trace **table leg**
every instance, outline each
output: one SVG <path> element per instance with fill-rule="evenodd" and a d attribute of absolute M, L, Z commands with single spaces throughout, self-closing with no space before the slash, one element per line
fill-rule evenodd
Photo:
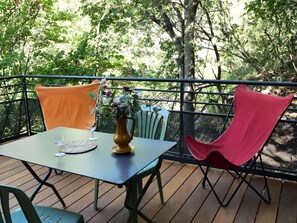
<path fill-rule="evenodd" d="M 148 222 L 152 222 L 150 219 L 139 210 L 138 211 L 138 207 L 142 199 L 148 188 L 151 184 L 153 180 L 161 166 L 162 162 L 162 158 L 160 157 L 156 166 L 154 170 L 150 176 L 147 182 L 139 195 L 138 196 L 139 188 L 139 179 L 131 179 L 126 185 L 125 183 L 127 194 L 126 193 L 125 203 L 125 207 L 130 210 L 128 211 L 130 212 L 129 217 L 127 222 L 130 223 L 137 223 L 137 215 L 141 216 L 144 219 Z"/>
<path fill-rule="evenodd" d="M 51 184 L 47 182 L 46 182 L 50 176 L 52 171 L 52 168 L 49 168 L 49 170 L 45 177 L 42 179 L 38 176 L 27 162 L 23 161 L 22 162 L 28 170 L 39 183 L 39 184 L 33 193 L 30 199 L 32 201 L 35 197 L 43 185 L 45 185 L 51 188 L 58 198 L 61 203 L 62 203 L 63 207 L 66 207 L 66 205 L 62 198 L 55 187 Z"/>
<path fill-rule="evenodd" d="M 128 222 L 131 223 L 136 223 L 138 222 L 137 218 L 138 218 L 136 213 L 135 215 L 135 210 L 133 210 L 133 207 L 134 205 L 137 201 L 137 197 L 139 189 L 138 184 L 136 179 L 132 179 L 125 185 L 126 187 L 126 191 L 125 206 L 128 210 L 129 208 L 129 217 Z"/>

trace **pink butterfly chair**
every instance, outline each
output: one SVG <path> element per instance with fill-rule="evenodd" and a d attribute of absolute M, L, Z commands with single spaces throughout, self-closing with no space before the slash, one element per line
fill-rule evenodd
<path fill-rule="evenodd" d="M 270 194 L 261 156 L 261 151 L 271 135 L 275 127 L 285 111 L 293 99 L 293 95 L 283 97 L 267 95 L 251 91 L 244 85 L 239 85 L 235 91 L 234 106 L 234 118 L 231 124 L 221 136 L 210 144 L 203 143 L 190 136 L 185 137 L 185 142 L 190 152 L 197 162 L 205 177 L 203 183 L 204 188 L 206 180 L 221 206 L 228 206 L 230 202 L 244 181 L 253 190 L 267 203 L 271 202 Z M 235 178 L 242 179 L 237 187 L 230 196 L 228 200 L 225 199 L 221 200 L 215 191 L 213 186 L 207 176 L 210 167 L 221 168 L 226 170 Z M 255 166 L 257 159 L 259 159 L 267 192 L 267 199 L 247 181 L 246 177 L 251 170 Z M 202 162 L 206 164 L 206 171 L 201 167 Z M 238 169 L 243 166 L 244 170 L 240 173 Z M 235 176 L 231 171 L 235 171 Z"/>

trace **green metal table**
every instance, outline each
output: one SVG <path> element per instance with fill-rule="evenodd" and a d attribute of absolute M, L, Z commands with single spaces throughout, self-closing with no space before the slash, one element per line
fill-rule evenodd
<path fill-rule="evenodd" d="M 121 187 L 126 185 L 127 191 L 125 202 L 125 207 L 130 210 L 130 214 L 128 222 L 133 222 L 137 221 L 137 214 L 144 218 L 145 220 L 150 221 L 145 215 L 138 210 L 138 206 L 142 198 L 156 174 L 158 168 L 160 168 L 162 160 L 162 155 L 167 151 L 176 145 L 176 142 L 164 141 L 140 138 L 134 137 L 131 143 L 134 149 L 130 154 L 120 155 L 112 153 L 112 147 L 115 145 L 113 141 L 113 134 L 94 132 L 94 136 L 98 137 L 97 144 L 97 148 L 89 152 L 77 154 L 67 154 L 62 157 L 54 157 L 57 152 L 57 147 L 53 144 L 52 137 L 55 133 L 60 132 L 64 134 L 65 142 L 75 140 L 87 140 L 90 136 L 90 131 L 63 127 L 50 130 L 6 144 L 0 146 L 0 155 L 6 156 L 16 159 L 21 160 L 36 180 L 40 183 L 37 189 L 32 195 L 31 199 L 32 201 L 40 189 L 43 185 L 50 186 L 64 207 L 66 205 L 56 189 L 53 185 L 48 183 L 47 181 L 53 169 L 59 170 L 101 180 Z M 134 194 L 138 191 L 133 189 L 138 187 L 134 182 L 129 181 L 139 171 L 158 158 L 160 158 L 155 170 L 149 178 L 140 195 Z M 49 168 L 49 172 L 42 178 L 36 174 L 28 163 L 31 163 L 47 167 Z"/>

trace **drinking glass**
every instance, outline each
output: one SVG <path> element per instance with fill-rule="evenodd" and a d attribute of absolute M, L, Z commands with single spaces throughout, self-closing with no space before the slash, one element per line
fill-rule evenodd
<path fill-rule="evenodd" d="M 90 114 L 90 118 L 87 122 L 86 125 L 87 129 L 91 132 L 91 137 L 89 139 L 90 141 L 94 141 L 97 140 L 97 137 L 94 137 L 94 132 L 96 128 L 96 107 L 92 106 L 89 107 Z"/>
<path fill-rule="evenodd" d="M 61 157 L 65 155 L 65 153 L 61 152 L 62 146 L 64 142 L 64 138 L 63 134 L 59 133 L 55 134 L 53 136 L 53 143 L 57 146 L 58 150 L 58 153 L 54 154 L 56 155 L 54 156 Z"/>
<path fill-rule="evenodd" d="M 91 137 L 87 140 L 94 141 L 98 139 L 99 138 L 95 137 L 94 136 L 94 132 L 96 128 L 96 120 L 90 120 L 88 121 L 87 121 L 86 125 L 87 129 L 91 132 Z"/>

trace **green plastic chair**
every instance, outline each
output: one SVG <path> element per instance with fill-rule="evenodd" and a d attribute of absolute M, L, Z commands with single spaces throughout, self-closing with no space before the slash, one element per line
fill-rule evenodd
<path fill-rule="evenodd" d="M 169 111 L 162 109 L 156 109 L 159 111 L 155 112 L 156 107 L 141 106 L 141 110 L 136 113 L 136 121 L 137 129 L 136 136 L 144 138 L 164 140 L 168 122 Z M 158 162 L 158 159 L 157 159 L 146 167 L 137 173 L 137 175 L 133 177 L 133 180 L 137 180 L 139 187 L 139 193 L 141 192 L 142 186 L 142 178 L 143 178 L 151 174 Z M 164 204 L 164 200 L 162 187 L 161 178 L 159 170 L 158 169 L 157 176 L 156 174 L 161 203 Z M 95 180 L 94 201 L 94 209 L 97 209 L 98 198 L 99 192 L 99 180 Z M 127 127 L 128 131 L 132 128 L 131 125 L 131 121 L 128 120 Z"/>
<path fill-rule="evenodd" d="M 0 184 L 0 196 L 1 206 L 3 213 L 3 215 L 0 210 L 0 223 L 5 223 L 3 222 L 10 223 L 39 223 L 43 222 L 50 223 L 85 223 L 82 215 L 76 213 L 61 209 L 41 206 L 33 206 L 33 205 L 27 195 L 21 190 L 15 187 L 6 185 Z M 10 213 L 9 198 L 9 194 L 13 194 L 17 200 L 20 206 L 20 208 Z"/>

